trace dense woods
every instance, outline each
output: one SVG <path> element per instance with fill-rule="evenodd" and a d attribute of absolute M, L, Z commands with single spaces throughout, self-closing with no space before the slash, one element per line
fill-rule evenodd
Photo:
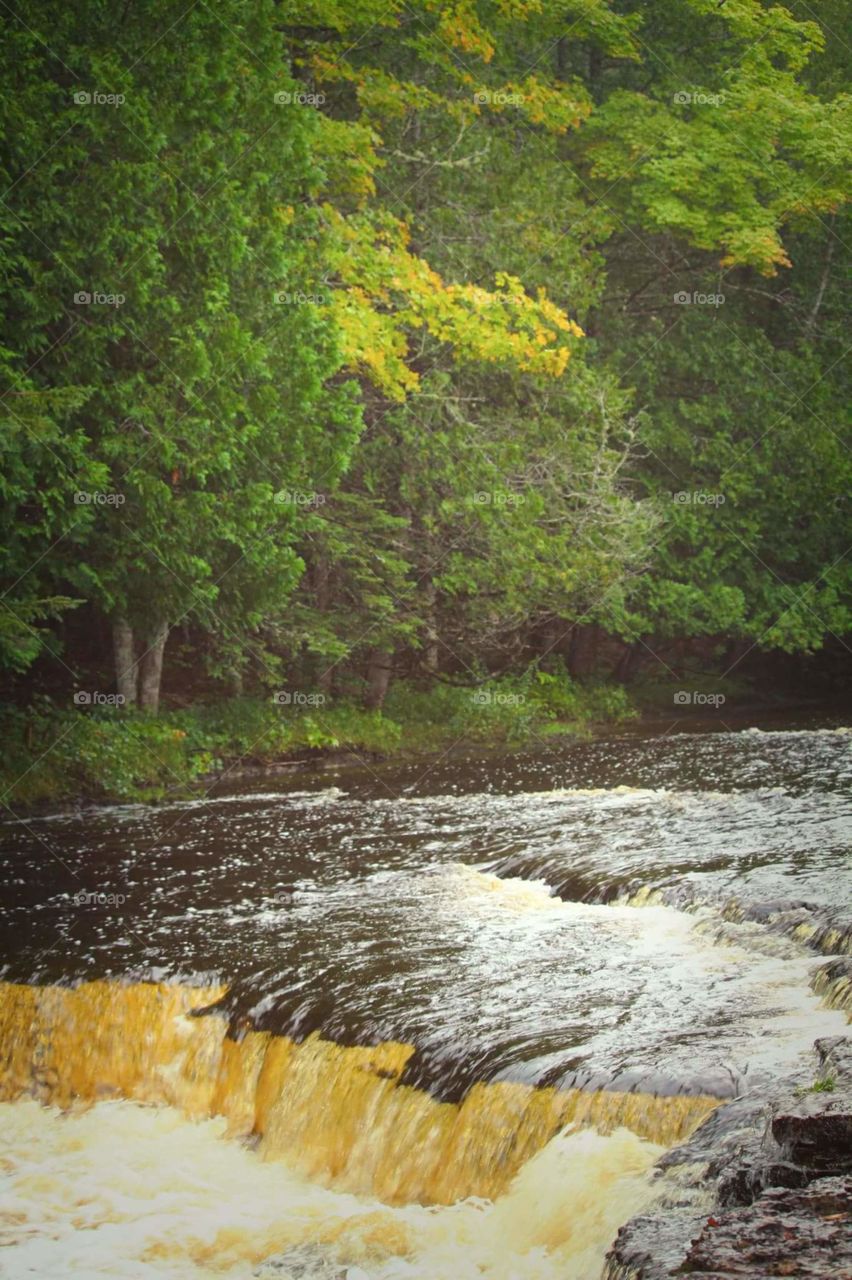
<path fill-rule="evenodd" d="M 400 679 L 420 691 L 526 674 L 628 682 L 644 672 L 676 684 L 685 668 L 731 674 L 748 655 L 842 653 L 850 630 L 849 438 L 843 418 L 850 122 L 843 5 L 826 0 L 775 6 L 752 0 L 374 0 L 198 4 L 30 1 L 2 35 L 3 496 L 1 660 L 18 708 L 36 698 L 67 707 L 77 689 L 112 692 L 146 710 L 192 701 L 297 690 L 377 710 Z"/>

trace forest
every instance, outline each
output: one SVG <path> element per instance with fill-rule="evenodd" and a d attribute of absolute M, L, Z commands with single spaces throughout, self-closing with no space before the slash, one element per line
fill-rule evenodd
<path fill-rule="evenodd" d="M 153 796 L 233 761 L 267 760 L 343 747 L 365 754 L 574 731 L 651 707 L 667 718 L 798 693 L 838 697 L 852 630 L 849 497 L 852 475 L 846 389 L 850 128 L 846 8 L 837 0 L 364 0 L 222 0 L 206 3 L 29 0 L 2 34 L 2 525 L 0 640 L 5 807 L 63 796 Z"/>

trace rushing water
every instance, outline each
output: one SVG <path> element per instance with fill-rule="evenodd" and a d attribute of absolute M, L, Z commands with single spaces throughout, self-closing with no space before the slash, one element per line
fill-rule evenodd
<path fill-rule="evenodd" d="M 825 957 L 804 944 L 813 928 L 767 928 L 783 906 L 823 921 L 852 899 L 849 851 L 852 735 L 833 729 L 621 738 L 530 753 L 325 773 L 155 809 L 132 806 L 6 824 L 0 858 L 8 891 L 0 935 L 5 957 L 0 1022 L 10 1218 L 2 1236 L 9 1274 L 173 1276 L 274 1274 L 282 1277 L 457 1278 L 595 1277 L 616 1227 L 653 1194 L 645 1170 L 716 1103 L 800 1063 L 815 1035 L 843 1033 L 845 1016 L 821 1005 L 808 980 Z"/>

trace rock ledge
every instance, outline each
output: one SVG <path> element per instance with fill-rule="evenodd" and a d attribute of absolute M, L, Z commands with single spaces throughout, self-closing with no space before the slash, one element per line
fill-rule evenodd
<path fill-rule="evenodd" d="M 787 1276 L 828 1280 L 852 1280 L 852 1040 L 841 1037 L 816 1041 L 815 1079 L 781 1081 L 762 1097 L 744 1096 L 720 1107 L 699 1127 L 686 1144 L 666 1154 L 657 1165 L 659 1199 L 650 1212 L 630 1220 L 620 1231 L 608 1255 L 604 1280 L 667 1280 L 671 1277 L 693 1276 L 708 1280 L 759 1280 Z"/>

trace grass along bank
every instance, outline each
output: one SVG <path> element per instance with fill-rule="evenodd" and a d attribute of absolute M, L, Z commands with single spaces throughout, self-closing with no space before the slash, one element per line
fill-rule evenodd
<path fill-rule="evenodd" d="M 24 710 L 6 707 L 0 714 L 0 726 L 5 748 L 0 774 L 0 799 L 15 812 L 52 803 L 127 801 L 155 801 L 189 791 L 204 778 L 238 764 L 262 766 L 347 750 L 382 758 L 434 752 L 455 745 L 520 745 L 543 736 L 588 734 L 594 726 L 623 722 L 635 714 L 624 689 L 617 685 L 575 683 L 566 676 L 535 671 L 523 677 L 490 681 L 472 689 L 437 684 L 427 691 L 401 682 L 392 688 L 382 712 L 368 711 L 349 701 L 324 699 L 318 692 L 260 698 L 234 698 L 153 715 L 107 706 L 60 707 L 46 699 Z"/>

